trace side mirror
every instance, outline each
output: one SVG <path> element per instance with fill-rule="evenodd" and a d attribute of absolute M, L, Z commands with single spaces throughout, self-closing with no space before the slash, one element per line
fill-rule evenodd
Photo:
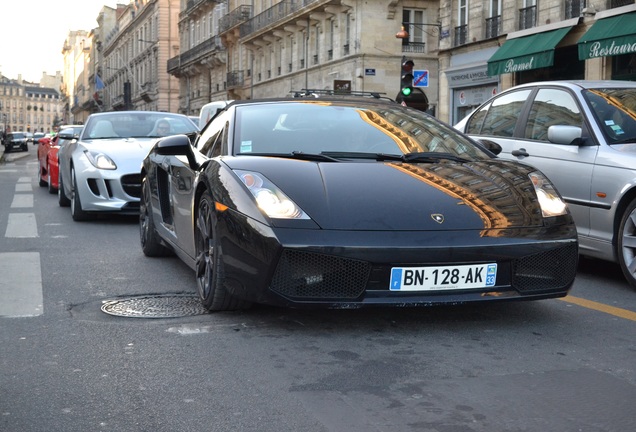
<path fill-rule="evenodd" d="M 557 125 L 553 125 L 548 128 L 548 140 L 552 143 L 557 144 L 578 146 L 582 145 L 584 141 L 582 137 L 582 128 L 577 126 Z"/>
<path fill-rule="evenodd" d="M 198 168 L 198 164 L 196 160 L 190 140 L 186 135 L 181 134 L 177 135 L 169 136 L 159 140 L 155 145 L 154 150 L 156 154 L 168 156 L 185 156 L 192 169 L 196 170 Z"/>
<path fill-rule="evenodd" d="M 479 143 L 493 154 L 498 155 L 502 152 L 502 147 L 497 143 L 489 140 L 483 139 L 478 139 Z"/>

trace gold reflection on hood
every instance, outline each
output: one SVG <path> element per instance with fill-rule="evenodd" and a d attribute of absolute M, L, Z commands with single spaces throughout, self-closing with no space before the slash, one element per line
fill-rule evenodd
<path fill-rule="evenodd" d="M 458 200 L 458 204 L 466 204 L 480 217 L 484 224 L 484 229 L 481 233 L 481 237 L 502 237 L 507 235 L 505 228 L 524 226 L 541 223 L 534 219 L 515 198 L 516 194 L 511 193 L 500 186 L 492 187 L 493 181 L 470 169 L 459 170 L 456 164 L 446 166 L 442 164 L 425 169 L 417 165 L 392 162 L 388 165 L 421 181 Z M 507 208 L 511 210 L 507 212 L 501 210 Z"/>

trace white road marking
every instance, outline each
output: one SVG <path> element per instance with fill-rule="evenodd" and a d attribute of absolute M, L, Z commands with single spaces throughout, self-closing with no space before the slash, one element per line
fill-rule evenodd
<path fill-rule="evenodd" d="M 40 254 L 36 252 L 10 252 L 8 253 L 0 253 L 0 295 L 0 316 L 9 317 L 26 317 L 43 315 L 43 301 Z"/>
<path fill-rule="evenodd" d="M 11 206 L 11 208 L 32 208 L 34 203 L 33 196 L 32 194 L 15 194 Z"/>
<path fill-rule="evenodd" d="M 15 192 L 32 192 L 33 190 L 33 188 L 31 183 L 17 183 L 15 188 Z"/>
<path fill-rule="evenodd" d="M 9 238 L 33 238 L 38 237 L 37 223 L 34 213 L 10 213 L 8 216 L 8 221 L 5 236 Z"/>
<path fill-rule="evenodd" d="M 30 183 L 32 180 L 32 178 L 30 177 L 21 177 L 18 179 L 18 183 Z"/>

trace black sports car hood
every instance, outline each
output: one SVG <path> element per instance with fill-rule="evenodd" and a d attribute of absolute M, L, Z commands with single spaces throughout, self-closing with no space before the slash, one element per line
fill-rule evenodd
<path fill-rule="evenodd" d="M 422 164 L 368 161 L 342 162 L 311 162 L 280 158 L 238 157 L 223 160 L 233 169 L 248 170 L 261 173 L 278 187 L 313 219 L 324 230 L 463 230 L 541 226 L 543 221 L 534 189 L 527 175 L 533 169 L 521 165 L 497 160 L 462 163 L 448 161 Z"/>

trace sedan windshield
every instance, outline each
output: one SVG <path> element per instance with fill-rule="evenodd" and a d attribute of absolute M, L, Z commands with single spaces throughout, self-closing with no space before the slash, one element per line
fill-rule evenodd
<path fill-rule="evenodd" d="M 420 160 L 472 160 L 490 157 L 464 137 L 449 127 L 418 111 L 404 108 L 398 105 L 356 105 L 344 103 L 335 104 L 325 101 L 314 102 L 296 102 L 237 106 L 236 131 L 234 145 L 235 154 L 246 155 L 323 155 L 333 158 L 365 158 L 379 160 L 389 160 L 388 155 L 397 155 L 397 160 L 408 161 L 402 155 L 419 155 Z M 443 154 L 443 157 L 434 157 L 435 153 Z M 419 161 L 414 156 L 412 161 Z"/>
<path fill-rule="evenodd" d="M 585 92 L 584 95 L 592 110 L 600 128 L 605 136 L 608 144 L 636 143 L 636 88 L 610 88 L 606 89 L 592 89 Z"/>
<path fill-rule="evenodd" d="M 91 116 L 88 121 L 82 133 L 81 140 L 124 138 L 155 138 L 179 134 L 188 134 L 197 131 L 197 127 L 185 116 L 158 112 L 116 112 L 103 115 Z"/>

